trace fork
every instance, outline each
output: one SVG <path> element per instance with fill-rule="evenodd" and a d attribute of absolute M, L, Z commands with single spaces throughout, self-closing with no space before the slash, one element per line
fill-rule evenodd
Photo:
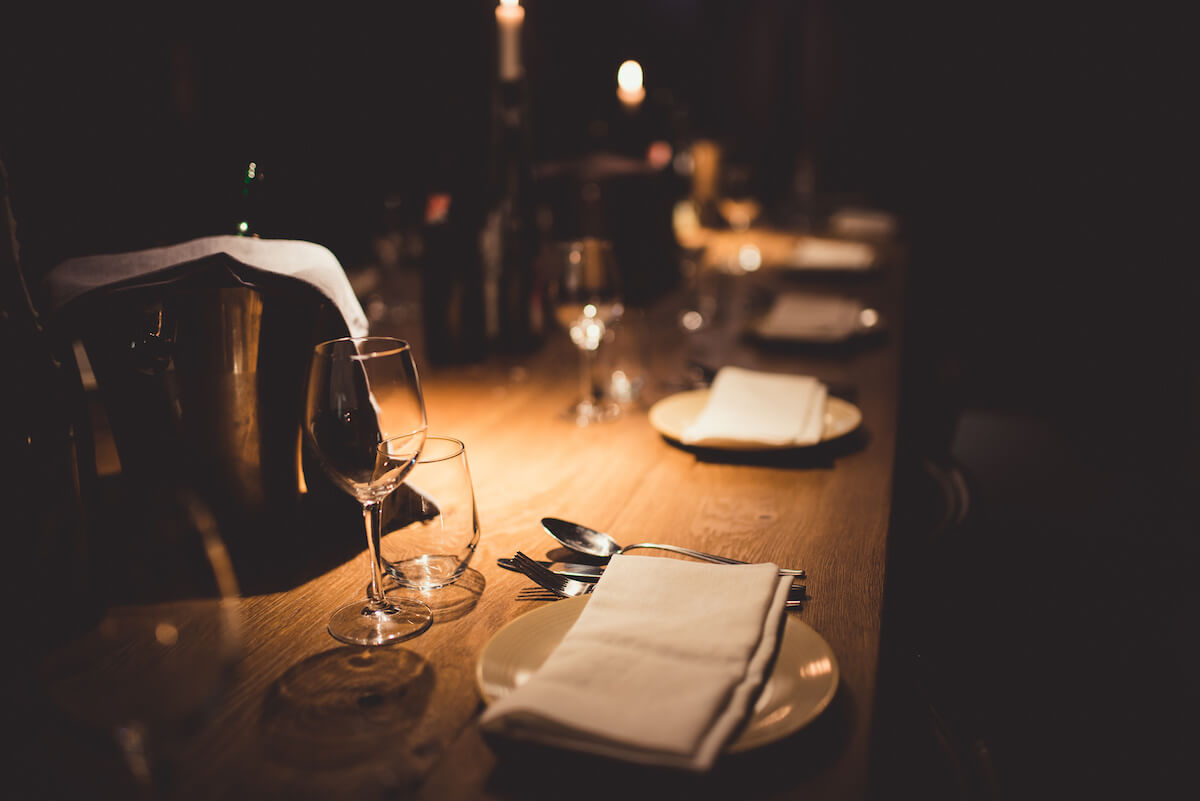
<path fill-rule="evenodd" d="M 513 566 L 543 588 L 561 597 L 572 597 L 589 594 L 595 590 L 597 583 L 581 581 L 567 577 L 552 571 L 518 550 L 512 560 Z M 789 608 L 801 607 L 801 601 L 806 595 L 806 585 L 793 585 L 785 604 Z"/>

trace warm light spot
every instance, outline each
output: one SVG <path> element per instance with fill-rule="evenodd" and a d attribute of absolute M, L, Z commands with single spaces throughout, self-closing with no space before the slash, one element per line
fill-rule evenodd
<path fill-rule="evenodd" d="M 756 726 L 761 728 L 768 727 L 786 719 L 792 712 L 794 707 L 791 705 L 785 705 L 775 710 L 760 720 L 756 722 Z"/>
<path fill-rule="evenodd" d="M 703 326 L 704 320 L 703 316 L 700 312 L 692 310 L 686 312 L 681 316 L 680 321 L 683 328 L 689 331 L 694 331 L 698 330 Z"/>
<path fill-rule="evenodd" d="M 879 316 L 877 310 L 870 308 L 864 308 L 859 314 L 859 321 L 863 328 L 874 328 L 879 322 Z"/>
<path fill-rule="evenodd" d="M 590 318 L 595 318 L 597 313 L 597 307 L 592 304 L 586 304 L 583 308 L 583 313 L 585 317 Z"/>
<path fill-rule="evenodd" d="M 618 70 L 617 77 L 618 86 L 627 92 L 636 92 L 643 87 L 643 72 L 642 68 L 638 62 L 633 60 L 627 60 L 621 64 Z"/>
<path fill-rule="evenodd" d="M 647 162 L 655 169 L 661 169 L 670 164 L 673 158 L 673 150 L 671 146 L 668 142 L 661 140 L 657 140 L 650 143 L 647 149 L 646 156 Z"/>
<path fill-rule="evenodd" d="M 741 247 L 738 252 L 738 263 L 741 268 L 748 272 L 753 272 L 759 269 L 762 264 L 762 258 L 760 250 L 756 245 L 750 244 L 746 244 Z"/>
<path fill-rule="evenodd" d="M 519 5 L 519 0 L 500 0 L 500 5 L 507 7 L 514 7 Z"/>
<path fill-rule="evenodd" d="M 179 636 L 179 631 L 174 625 L 164 622 L 159 622 L 155 628 L 155 638 L 161 645 L 169 647 L 174 645 L 178 642 Z"/>
<path fill-rule="evenodd" d="M 808 678 L 814 678 L 830 674 L 832 671 L 832 663 L 830 659 L 826 658 L 818 659 L 801 666 L 798 672 L 801 677 Z"/>

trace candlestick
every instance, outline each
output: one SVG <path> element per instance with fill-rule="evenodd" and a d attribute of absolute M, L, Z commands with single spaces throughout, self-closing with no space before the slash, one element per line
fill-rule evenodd
<path fill-rule="evenodd" d="M 627 110 L 631 111 L 637 109 L 643 101 L 646 94 L 643 84 L 643 71 L 639 63 L 633 60 L 627 60 L 620 65 L 617 75 L 618 89 L 617 93 L 618 97 Z"/>
<path fill-rule="evenodd" d="M 495 11 L 498 34 L 499 78 L 503 81 L 514 81 L 520 79 L 524 72 L 521 56 L 521 33 L 525 11 L 519 4 L 519 0 L 501 0 Z"/>

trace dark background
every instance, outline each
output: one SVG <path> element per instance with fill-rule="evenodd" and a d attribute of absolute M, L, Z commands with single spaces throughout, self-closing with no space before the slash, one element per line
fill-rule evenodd
<path fill-rule="evenodd" d="M 1069 787 L 1103 797 L 1135 786 L 1165 788 L 1188 758 L 1169 726 L 1191 724 L 1197 692 L 1194 640 L 1200 395 L 1197 258 L 1186 240 L 1195 224 L 1192 68 L 1184 21 L 1143 4 L 1021 4 L 644 0 L 579 3 L 528 0 L 525 38 L 536 158 L 550 162 L 612 145 L 623 121 L 614 96 L 616 67 L 627 57 L 642 61 L 649 91 L 645 124 L 678 143 L 699 135 L 720 138 L 737 158 L 755 166 L 759 190 L 774 204 L 788 203 L 796 167 L 810 158 L 820 195 L 855 199 L 898 213 L 909 252 L 903 448 L 912 459 L 956 460 L 975 481 L 972 519 L 935 550 L 916 536 L 893 586 L 906 586 L 927 640 L 901 639 L 901 659 L 925 641 L 939 666 L 931 697 L 949 698 L 963 742 L 989 744 L 999 787 L 1022 798 Z M 364 16 L 345 11 L 139 16 L 4 19 L 0 155 L 10 173 L 24 266 L 32 282 L 65 256 L 136 249 L 231 230 L 242 170 L 253 159 L 271 171 L 272 234 L 321 242 L 350 269 L 370 258 L 369 241 L 396 207 L 413 214 L 428 190 L 483 180 L 495 42 L 492 0 L 393 4 Z M 957 762 L 993 790 L 975 760 Z M 1038 784 L 1038 770 L 1050 769 L 1059 783 Z"/>

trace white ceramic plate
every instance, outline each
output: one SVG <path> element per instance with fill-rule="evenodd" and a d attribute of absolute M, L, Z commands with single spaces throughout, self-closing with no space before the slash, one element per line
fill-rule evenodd
<path fill-rule="evenodd" d="M 653 405 L 649 411 L 649 422 L 659 433 L 675 441 L 681 441 L 683 433 L 699 415 L 706 405 L 710 389 L 699 389 L 682 392 L 663 398 Z M 858 407 L 840 398 L 828 395 L 821 443 L 846 435 L 861 425 L 862 415 Z M 744 450 L 748 451 L 789 449 L 803 446 L 746 442 L 742 444 L 723 446 L 723 450 Z"/>
<path fill-rule="evenodd" d="M 773 669 L 764 686 L 750 720 L 737 738 L 726 747 L 727 752 L 745 751 L 778 740 L 798 730 L 817 717 L 830 703 L 838 687 L 839 667 L 832 650 L 823 638 L 809 626 L 790 616 L 786 618 L 783 635 Z M 519 687 L 538 669 L 566 634 L 586 604 L 587 595 L 556 601 L 519 617 L 498 631 L 485 647 L 476 666 L 476 682 L 483 699 L 490 703 Z"/>

